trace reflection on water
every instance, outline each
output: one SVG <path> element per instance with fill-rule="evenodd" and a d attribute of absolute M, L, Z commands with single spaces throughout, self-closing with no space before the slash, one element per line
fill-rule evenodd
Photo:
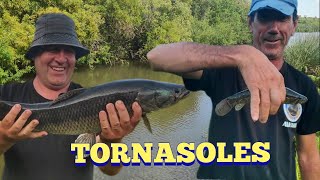
<path fill-rule="evenodd" d="M 192 142 L 198 144 L 207 140 L 207 134 L 211 110 L 211 103 L 208 97 L 202 92 L 191 93 L 191 95 L 181 102 L 169 108 L 148 114 L 153 132 L 151 135 L 143 125 L 141 122 L 132 133 L 123 140 L 128 145 L 129 149 L 131 147 L 130 143 L 134 142 L 141 143 L 150 142 L 154 143 L 154 147 L 152 153 L 154 159 L 157 152 L 157 144 L 161 142 L 170 142 L 174 154 L 176 155 L 175 149 L 180 142 Z M 140 65 L 129 66 L 103 67 L 98 67 L 93 70 L 89 70 L 77 69 L 73 77 L 73 81 L 77 82 L 86 87 L 94 86 L 100 84 L 111 81 L 121 79 L 140 78 L 171 82 L 176 83 L 182 83 L 181 77 L 176 76 L 168 73 L 154 72 L 146 66 Z M 138 167 L 129 166 L 123 168 L 121 172 L 118 175 L 111 177 L 104 175 L 96 168 L 94 180 L 115 179 L 195 179 L 198 166 L 197 161 L 191 166 L 146 166 L 142 165 Z M 129 157 L 131 154 L 130 149 L 128 153 Z"/>
<path fill-rule="evenodd" d="M 320 32 L 297 32 L 289 39 L 288 46 L 294 45 L 297 41 L 298 42 L 302 40 L 305 40 L 307 38 L 311 38 L 318 39 L 320 42 L 319 38 L 320 36 Z"/>
<path fill-rule="evenodd" d="M 159 72 L 155 72 L 151 70 L 148 66 L 141 64 L 139 65 L 132 65 L 114 66 L 110 67 L 100 66 L 92 70 L 88 69 L 82 69 L 80 68 L 75 71 L 73 78 L 74 81 L 79 83 L 86 87 L 88 87 L 103 83 L 109 82 L 115 80 L 126 79 L 139 78 L 157 80 L 171 82 L 176 83 L 180 83 L 181 85 L 182 81 L 181 78 L 178 76 L 167 73 Z"/>

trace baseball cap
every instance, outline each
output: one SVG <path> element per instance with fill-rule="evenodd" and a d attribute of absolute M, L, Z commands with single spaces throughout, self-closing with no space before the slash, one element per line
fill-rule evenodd
<path fill-rule="evenodd" d="M 256 11 L 258 10 L 267 8 L 274 9 L 284 14 L 289 16 L 293 14 L 294 10 L 298 9 L 297 8 L 297 0 L 252 0 L 252 3 L 248 15 L 250 15 Z"/>

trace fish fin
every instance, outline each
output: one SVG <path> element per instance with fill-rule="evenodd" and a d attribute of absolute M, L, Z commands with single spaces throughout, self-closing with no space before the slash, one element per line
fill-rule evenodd
<path fill-rule="evenodd" d="M 80 134 L 75 141 L 75 143 L 89 143 L 90 145 L 90 147 L 96 143 L 96 137 L 95 133 L 83 133 L 85 134 Z"/>
<path fill-rule="evenodd" d="M 245 103 L 239 103 L 241 104 L 237 104 L 235 107 L 235 110 L 238 111 L 242 109 L 245 105 Z"/>
<path fill-rule="evenodd" d="M 80 89 L 75 89 L 67 92 L 65 93 L 60 94 L 52 103 L 51 106 L 59 103 L 71 98 L 72 97 L 73 97 L 81 93 L 87 89 L 84 88 L 78 88 Z"/>
<path fill-rule="evenodd" d="M 149 119 L 148 118 L 146 115 L 146 113 L 143 113 L 142 115 L 143 121 L 146 127 L 151 134 L 152 132 L 152 131 Z"/>
<path fill-rule="evenodd" d="M 89 143 L 90 145 L 90 149 L 96 142 L 96 135 L 93 133 L 83 133 L 85 134 L 80 134 L 75 141 L 75 143 L 81 144 L 85 144 Z M 88 157 L 90 155 L 86 153 L 84 154 L 84 158 Z"/>

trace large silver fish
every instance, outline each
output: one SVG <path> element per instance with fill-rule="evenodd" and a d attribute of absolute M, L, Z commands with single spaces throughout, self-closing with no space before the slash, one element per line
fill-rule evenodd
<path fill-rule="evenodd" d="M 176 103 L 188 95 L 189 91 L 182 85 L 142 79 L 131 79 L 129 80 L 125 80 L 115 81 L 90 88 L 82 88 L 70 91 L 59 96 L 56 100 L 49 102 L 32 104 L 20 103 L 23 110 L 29 109 L 33 112 L 26 124 L 27 124 L 33 119 L 38 119 L 40 123 L 35 129 L 39 131 L 45 130 L 50 134 L 60 134 L 77 135 L 85 133 L 97 133 L 101 131 L 98 115 L 99 111 L 104 110 L 107 103 L 114 103 L 118 100 L 122 100 L 131 116 L 134 114 L 131 107 L 133 102 L 137 101 L 142 108 L 143 114 L 143 119 L 149 131 L 151 131 L 151 127 L 149 121 L 146 116 L 146 113 L 170 106 Z M 9 112 L 13 105 L 19 102 L 0 101 L 0 119 L 3 119 L 5 115 Z"/>
<path fill-rule="evenodd" d="M 223 116 L 230 112 L 234 107 L 236 111 L 237 111 L 241 110 L 245 104 L 249 104 L 250 102 L 250 90 L 246 89 L 224 99 L 217 104 L 215 108 L 215 111 L 218 116 Z M 287 104 L 298 104 L 298 103 L 302 104 L 308 101 L 307 97 L 298 93 L 294 91 L 289 88 L 286 88 L 286 97 L 284 102 L 282 103 Z"/>

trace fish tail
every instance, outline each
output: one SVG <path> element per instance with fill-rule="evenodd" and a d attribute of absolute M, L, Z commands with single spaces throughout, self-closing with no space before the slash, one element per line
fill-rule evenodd
<path fill-rule="evenodd" d="M 218 116 L 223 116 L 230 112 L 232 110 L 233 106 L 229 101 L 228 99 L 224 99 L 218 103 L 215 108 L 215 111 Z"/>

